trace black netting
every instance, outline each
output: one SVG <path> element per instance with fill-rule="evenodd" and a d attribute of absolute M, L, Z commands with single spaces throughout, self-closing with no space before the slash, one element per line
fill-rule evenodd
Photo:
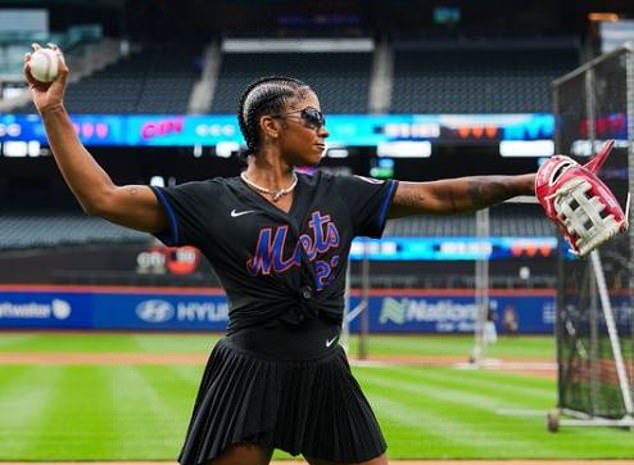
<path fill-rule="evenodd" d="M 559 407 L 610 418 L 620 418 L 626 414 L 624 398 L 620 389 L 615 360 L 590 258 L 578 259 L 564 253 L 560 262 L 558 319 Z M 626 63 L 630 56 L 629 52 L 624 51 L 599 61 L 585 72 L 557 81 L 554 87 L 557 140 L 557 152 L 571 155 L 581 163 L 586 163 L 606 139 L 617 139 L 616 147 L 600 172 L 600 176 L 613 191 L 624 208 L 629 184 L 627 119 L 628 107 Z M 599 252 L 627 375 L 631 390 L 634 364 L 634 331 L 632 325 L 630 236 L 621 234 L 600 247 Z"/>

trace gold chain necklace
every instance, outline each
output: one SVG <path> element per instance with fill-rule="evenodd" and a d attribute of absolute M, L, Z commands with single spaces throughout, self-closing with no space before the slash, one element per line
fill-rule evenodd
<path fill-rule="evenodd" d="M 246 174 L 246 171 L 242 171 L 240 175 L 241 179 L 248 185 L 257 191 L 271 196 L 273 202 L 277 202 L 281 197 L 291 192 L 295 188 L 298 181 L 298 178 L 295 172 L 292 173 L 293 178 L 289 186 L 285 188 L 279 190 L 275 190 L 262 187 L 249 180 Z"/>

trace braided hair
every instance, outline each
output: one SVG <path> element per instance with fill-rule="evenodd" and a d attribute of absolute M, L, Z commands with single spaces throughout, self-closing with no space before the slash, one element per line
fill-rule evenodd
<path fill-rule="evenodd" d="M 242 134 L 247 144 L 247 149 L 241 154 L 245 159 L 256 152 L 260 145 L 259 120 L 263 114 L 281 113 L 292 98 L 301 97 L 301 89 L 310 87 L 300 80 L 283 76 L 267 76 L 253 82 L 244 90 L 240 99 L 238 114 L 238 120 Z"/>

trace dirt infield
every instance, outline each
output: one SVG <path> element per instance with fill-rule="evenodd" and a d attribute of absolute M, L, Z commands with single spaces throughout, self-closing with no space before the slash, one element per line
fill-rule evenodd
<path fill-rule="evenodd" d="M 71 365 L 80 364 L 105 365 L 130 364 L 139 365 L 165 365 L 176 364 L 195 365 L 204 364 L 209 354 L 203 353 L 169 354 L 122 352 L 96 352 L 92 353 L 84 352 L 0 352 L 0 364 L 67 364 Z M 444 356 L 384 356 L 382 357 L 373 357 L 367 360 L 361 361 L 351 358 L 351 363 L 363 366 L 377 366 L 390 364 L 405 365 L 440 366 L 450 366 L 466 362 L 466 357 Z"/>

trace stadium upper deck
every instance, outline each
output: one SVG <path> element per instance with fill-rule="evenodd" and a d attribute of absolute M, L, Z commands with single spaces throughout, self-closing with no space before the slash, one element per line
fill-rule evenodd
<path fill-rule="evenodd" d="M 440 41 L 375 43 L 367 38 L 365 50 L 316 48 L 313 53 L 299 53 L 302 49 L 298 41 L 295 52 L 262 48 L 237 52 L 224 50 L 218 43 L 205 44 L 175 43 L 148 45 L 71 85 L 67 93 L 67 108 L 74 113 L 142 113 L 183 114 L 201 110 L 205 113 L 233 113 L 236 109 L 238 95 L 247 83 L 258 77 L 273 74 L 288 75 L 302 79 L 318 90 L 327 113 L 366 113 L 378 110 L 388 113 L 520 113 L 550 112 L 550 82 L 579 64 L 579 49 L 575 40 L 489 41 L 468 44 Z M 13 111 L 17 113 L 32 113 L 34 108 L 30 104 Z M 373 92 L 373 87 L 383 89 L 383 93 Z"/>

